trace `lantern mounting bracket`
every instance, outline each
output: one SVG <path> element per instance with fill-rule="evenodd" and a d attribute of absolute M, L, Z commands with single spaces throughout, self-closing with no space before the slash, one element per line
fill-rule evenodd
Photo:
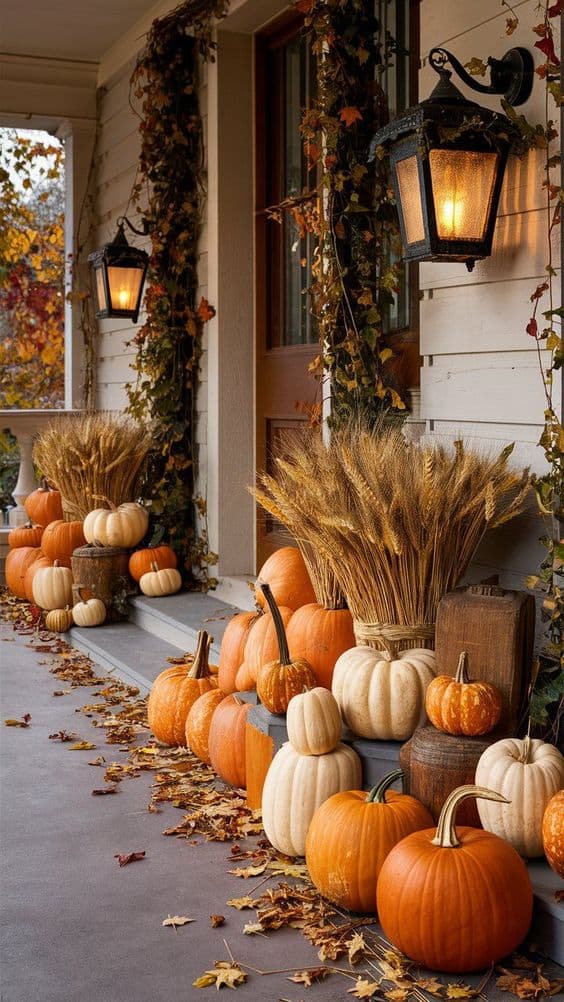
<path fill-rule="evenodd" d="M 431 66 L 440 76 L 450 77 L 450 71 L 445 69 L 447 62 L 465 84 L 473 90 L 485 94 L 502 95 L 509 105 L 518 106 L 527 101 L 531 93 L 533 84 L 534 63 L 530 53 L 526 48 L 516 47 L 508 50 L 501 59 L 488 58 L 487 62 L 490 72 L 490 85 L 481 84 L 471 75 L 454 55 L 442 47 L 436 47 L 430 50 L 428 59 Z"/>
<path fill-rule="evenodd" d="M 154 224 L 148 220 L 144 218 L 142 228 L 140 229 L 136 228 L 125 215 L 117 218 L 117 222 L 118 230 L 123 231 L 125 223 L 131 231 L 137 235 L 142 236 L 150 235 L 154 228 Z"/>

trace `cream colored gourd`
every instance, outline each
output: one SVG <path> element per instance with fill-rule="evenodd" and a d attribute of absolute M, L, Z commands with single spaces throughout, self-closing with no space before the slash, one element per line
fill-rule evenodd
<path fill-rule="evenodd" d="M 182 580 L 180 572 L 174 568 L 163 568 L 160 571 L 156 563 L 152 563 L 152 570 L 142 575 L 139 581 L 139 586 L 144 595 L 151 597 L 160 597 L 176 593 L 181 588 Z"/>
<path fill-rule="evenodd" d="M 73 616 L 72 611 L 69 607 L 62 609 L 55 609 L 48 612 L 45 618 L 45 625 L 47 630 L 55 632 L 65 632 L 69 630 L 73 623 Z"/>
<path fill-rule="evenodd" d="M 332 683 L 332 691 L 337 701 L 343 719 L 356 735 L 369 739 L 392 740 L 406 740 L 411 737 L 415 730 L 426 721 L 425 702 L 425 690 L 436 674 L 436 660 L 434 651 L 416 648 L 404 652 L 395 660 L 391 660 L 388 654 L 368 647 L 355 647 L 340 656 L 335 665 Z"/>
<path fill-rule="evenodd" d="M 37 571 L 33 579 L 32 590 L 34 602 L 41 608 L 45 610 L 63 609 L 66 605 L 72 605 L 73 599 L 72 589 L 73 579 L 71 570 L 55 561 L 52 567 L 44 567 Z"/>
<path fill-rule="evenodd" d="M 75 624 L 80 627 L 90 628 L 103 624 L 106 618 L 106 608 L 103 602 L 99 599 L 94 597 L 86 599 L 82 590 L 83 585 L 77 585 L 73 590 L 78 598 L 73 607 L 72 613 Z"/>
<path fill-rule="evenodd" d="M 290 700 L 287 711 L 286 722 L 288 737 L 295 750 L 304 755 L 321 755 L 334 750 L 340 740 L 342 729 L 342 720 L 337 702 L 331 692 L 323 687 L 318 687 L 297 695 Z"/>
<path fill-rule="evenodd" d="M 523 739 L 507 738 L 499 741 L 487 748 L 480 758 L 476 770 L 476 784 L 495 789 L 511 802 L 507 804 L 478 801 L 478 810 L 483 828 L 508 841 L 520 855 L 529 858 L 543 855 L 542 826 L 543 814 L 549 799 L 564 786 L 564 757 L 556 747 L 539 739 L 532 739 L 527 736 Z"/>
<path fill-rule="evenodd" d="M 287 741 L 276 754 L 268 770 L 262 793 L 262 814 L 264 831 L 272 844 L 277 850 L 291 856 L 303 856 L 305 852 L 306 837 L 309 825 L 317 808 L 335 793 L 345 790 L 359 788 L 361 784 L 361 763 L 356 751 L 340 743 L 331 753 L 319 755 L 302 755 Z"/>
<path fill-rule="evenodd" d="M 108 502 L 111 507 L 95 509 L 86 516 L 83 525 L 84 535 L 88 543 L 98 545 L 131 548 L 141 541 L 147 531 L 149 520 L 148 512 L 142 505 L 132 502 L 125 503 L 116 506 Z"/>

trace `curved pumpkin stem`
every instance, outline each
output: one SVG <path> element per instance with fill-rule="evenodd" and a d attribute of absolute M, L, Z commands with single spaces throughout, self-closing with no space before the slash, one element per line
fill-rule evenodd
<path fill-rule="evenodd" d="M 485 799 L 502 803 L 511 803 L 508 799 L 498 793 L 487 788 L 471 785 L 464 785 L 454 790 L 447 798 L 440 813 L 435 836 L 432 840 L 432 844 L 445 848 L 453 848 L 462 845 L 456 834 L 455 821 L 456 812 L 460 803 L 466 799 L 472 797 Z"/>
<path fill-rule="evenodd" d="M 454 678 L 456 682 L 465 684 L 469 682 L 467 667 L 468 663 L 468 654 L 465 650 L 460 653 L 457 669 Z"/>
<path fill-rule="evenodd" d="M 187 677 L 195 679 L 205 678 L 209 676 L 209 654 L 211 643 L 211 637 L 205 630 L 201 630 L 198 634 L 197 646 L 193 661 L 189 671 L 187 673 Z"/>
<path fill-rule="evenodd" d="M 395 770 L 382 778 L 378 784 L 371 789 L 366 798 L 366 803 L 386 804 L 385 794 L 388 788 L 401 777 L 402 783 L 402 792 L 404 785 L 404 774 L 402 770 Z"/>
<path fill-rule="evenodd" d="M 275 627 L 280 657 L 280 665 L 287 666 L 291 664 L 291 660 L 283 621 L 277 604 L 271 591 L 270 587 L 267 583 L 259 581 L 258 584 L 270 609 Z"/>

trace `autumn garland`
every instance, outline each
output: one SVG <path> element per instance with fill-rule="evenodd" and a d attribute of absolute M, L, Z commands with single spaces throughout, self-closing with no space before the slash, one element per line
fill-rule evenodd
<path fill-rule="evenodd" d="M 137 197 L 148 188 L 148 206 L 140 211 L 151 235 L 151 252 L 145 301 L 147 320 L 135 335 L 137 383 L 128 386 L 129 412 L 135 417 L 153 421 L 154 447 L 148 477 L 153 500 L 152 517 L 164 528 L 185 569 L 185 581 L 194 588 L 209 586 L 208 567 L 217 558 L 209 553 L 206 531 L 198 526 L 206 504 L 195 495 L 196 442 L 195 394 L 204 323 L 215 314 L 205 299 L 196 305 L 198 282 L 198 243 L 202 227 L 205 195 L 203 165 L 203 130 L 198 98 L 200 62 L 213 61 L 216 46 L 212 36 L 213 27 L 227 12 L 228 0 L 187 0 L 165 17 L 154 21 L 130 81 L 134 98 L 141 102 L 139 180 L 134 191 Z"/>

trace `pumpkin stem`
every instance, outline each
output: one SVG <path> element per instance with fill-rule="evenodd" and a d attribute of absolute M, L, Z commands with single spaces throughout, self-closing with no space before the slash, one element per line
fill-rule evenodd
<path fill-rule="evenodd" d="M 531 750 L 532 752 L 530 730 L 531 724 L 530 717 L 529 720 L 528 729 L 523 741 L 523 754 L 519 757 L 519 761 L 524 764 L 530 764 L 531 760 Z"/>
<path fill-rule="evenodd" d="M 283 621 L 277 604 L 271 591 L 270 587 L 267 583 L 259 581 L 258 584 L 263 594 L 271 612 L 275 628 L 280 656 L 280 665 L 287 666 L 291 664 L 291 660 Z"/>
<path fill-rule="evenodd" d="M 160 570 L 156 561 L 151 561 L 151 568 L 152 572 L 157 572 Z"/>
<path fill-rule="evenodd" d="M 197 646 L 193 661 L 189 671 L 187 673 L 187 677 L 195 679 L 205 678 L 209 676 L 209 652 L 211 644 L 211 638 L 205 630 L 201 630 L 198 634 Z"/>
<path fill-rule="evenodd" d="M 456 832 L 455 821 L 456 812 L 460 803 L 464 800 L 472 797 L 485 799 L 502 803 L 511 803 L 508 799 L 496 792 L 486 788 L 473 785 L 464 785 L 454 790 L 447 798 L 440 813 L 435 836 L 432 840 L 432 844 L 445 848 L 454 848 L 461 844 Z"/>
<path fill-rule="evenodd" d="M 461 651 L 457 668 L 454 679 L 456 682 L 465 684 L 469 682 L 467 667 L 468 661 L 468 653 L 465 651 Z"/>
<path fill-rule="evenodd" d="M 371 789 L 366 798 L 366 803 L 386 804 L 385 794 L 387 789 L 395 782 L 401 778 L 402 782 L 402 793 L 404 788 L 404 774 L 402 770 L 395 770 L 382 778 L 378 784 Z"/>

